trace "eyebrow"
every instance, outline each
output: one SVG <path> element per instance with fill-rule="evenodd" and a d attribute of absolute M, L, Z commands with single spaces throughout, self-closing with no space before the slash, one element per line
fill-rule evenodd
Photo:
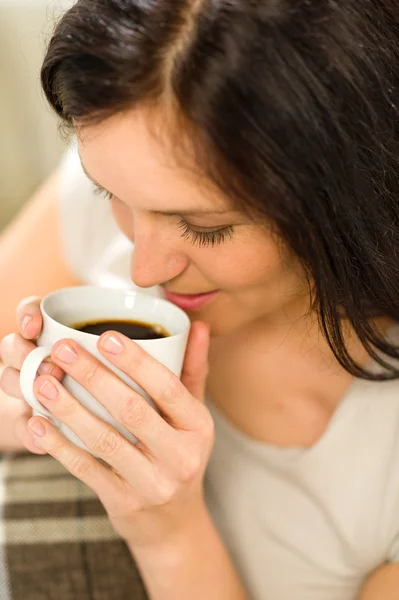
<path fill-rule="evenodd" d="M 194 216 L 202 214 L 202 215 L 221 214 L 230 214 L 237 211 L 221 209 L 210 210 L 204 209 L 194 210 L 196 211 L 178 210 L 173 211 L 160 211 L 152 210 L 148 212 L 159 215 L 168 216 Z M 96 188 L 101 191 L 107 193 L 112 194 L 97 182 L 93 178 L 88 172 L 80 158 L 80 160 L 83 171 L 86 176 Z"/>

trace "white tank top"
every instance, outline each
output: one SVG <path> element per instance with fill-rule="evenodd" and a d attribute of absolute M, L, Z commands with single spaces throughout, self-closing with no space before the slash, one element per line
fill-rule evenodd
<path fill-rule="evenodd" d="M 399 381 L 378 383 L 357 380 L 344 397 L 321 440 L 310 449 L 296 448 L 283 449 L 253 440 L 239 430 L 207 400 L 207 404 L 215 420 L 216 442 L 206 475 L 205 486 L 207 505 L 251 600 L 355 600 L 362 584 L 370 572 L 386 562 L 399 562 Z M 93 193 L 93 188 L 81 169 L 76 147 L 71 147 L 63 163 L 60 194 L 61 227 L 66 259 L 74 272 L 85 283 L 123 287 L 135 287 L 129 278 L 132 244 L 118 231 L 107 201 Z M 158 288 L 137 290 L 154 295 L 163 295 Z"/>

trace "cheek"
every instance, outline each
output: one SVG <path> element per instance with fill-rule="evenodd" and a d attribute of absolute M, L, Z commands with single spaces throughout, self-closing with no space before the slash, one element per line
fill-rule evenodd
<path fill-rule="evenodd" d="M 281 255 L 275 243 L 271 239 L 251 240 L 243 242 L 232 243 L 214 253 L 202 258 L 202 269 L 209 279 L 219 284 L 219 288 L 230 289 L 241 289 L 267 283 L 279 277 L 285 270 Z"/>

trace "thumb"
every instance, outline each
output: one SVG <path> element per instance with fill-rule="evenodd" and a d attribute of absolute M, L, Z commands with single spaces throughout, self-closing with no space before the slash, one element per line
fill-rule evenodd
<path fill-rule="evenodd" d="M 192 395 L 201 402 L 204 402 L 206 385 L 209 368 L 208 358 L 210 338 L 210 329 L 209 325 L 201 321 L 196 321 L 191 326 L 181 379 L 183 384 Z"/>

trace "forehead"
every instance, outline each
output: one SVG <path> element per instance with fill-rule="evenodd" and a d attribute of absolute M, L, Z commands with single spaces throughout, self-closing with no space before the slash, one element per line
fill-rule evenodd
<path fill-rule="evenodd" d="M 119 114 L 98 125 L 77 128 L 79 151 L 83 165 L 93 180 L 122 200 L 127 202 L 131 200 L 138 207 L 147 210 L 161 211 L 171 205 L 177 205 L 188 212 L 198 210 L 220 211 L 233 210 L 232 204 L 196 166 L 194 160 L 187 154 L 184 161 L 178 162 L 175 150 L 179 140 L 176 133 L 168 135 L 168 128 L 164 126 L 159 115 L 155 115 L 153 111 L 136 110 L 127 113 Z"/>

